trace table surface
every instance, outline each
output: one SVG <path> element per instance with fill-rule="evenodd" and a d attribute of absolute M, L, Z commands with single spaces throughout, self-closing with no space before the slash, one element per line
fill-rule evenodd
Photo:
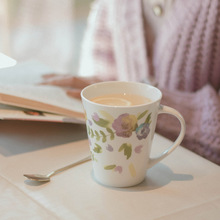
<path fill-rule="evenodd" d="M 136 219 L 177 220 L 188 219 L 205 219 L 220 220 L 220 167 L 182 147 L 178 147 L 172 154 L 147 171 L 145 181 L 136 186 L 128 188 L 112 188 L 101 185 L 94 180 L 92 172 L 92 165 L 91 161 L 79 165 L 55 176 L 48 183 L 39 183 L 28 180 L 23 177 L 23 173 L 40 173 L 44 174 L 68 164 L 89 154 L 89 148 L 84 125 L 65 124 L 41 122 L 1 121 L 0 128 L 0 219 L 94 219 L 101 220 L 106 219 L 123 220 Z M 152 155 L 158 154 L 172 143 L 168 140 L 156 134 L 153 141 Z"/>

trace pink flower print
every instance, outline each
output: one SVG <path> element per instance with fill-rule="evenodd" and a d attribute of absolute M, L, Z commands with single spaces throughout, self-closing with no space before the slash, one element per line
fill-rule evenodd
<path fill-rule="evenodd" d="M 142 145 L 138 145 L 140 146 L 135 147 L 134 151 L 136 152 L 134 153 L 141 153 L 141 149 L 144 147 Z"/>
<path fill-rule="evenodd" d="M 112 126 L 115 130 L 116 131 L 116 135 L 122 137 L 129 137 L 131 136 L 133 131 L 136 129 L 137 125 L 137 119 L 134 115 L 130 115 L 126 113 L 121 115 L 116 119 L 115 119 L 112 125 Z"/>
<path fill-rule="evenodd" d="M 113 147 L 112 146 L 108 144 L 108 147 L 107 145 L 106 150 L 110 151 L 108 152 L 113 152 Z"/>
<path fill-rule="evenodd" d="M 114 171 L 121 173 L 122 173 L 122 167 L 120 166 L 116 166 L 114 169 Z"/>
<path fill-rule="evenodd" d="M 89 125 L 92 126 L 92 121 L 90 120 L 88 120 Z"/>
<path fill-rule="evenodd" d="M 97 113 L 95 112 L 92 117 L 93 120 L 97 122 L 97 120 L 98 122 L 100 118 L 99 117 Z"/>

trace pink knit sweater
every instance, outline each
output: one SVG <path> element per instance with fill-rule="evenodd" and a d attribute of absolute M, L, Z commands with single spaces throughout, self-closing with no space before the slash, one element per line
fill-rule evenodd
<path fill-rule="evenodd" d="M 112 79 L 123 80 L 140 81 L 147 80 L 156 83 L 163 93 L 162 103 L 175 108 L 180 111 L 186 120 L 187 130 L 182 145 L 187 148 L 220 165 L 220 98 L 218 91 L 220 88 L 220 0 L 176 0 L 172 7 L 172 11 L 165 21 L 155 42 L 152 60 L 148 58 L 148 54 L 145 36 L 148 30 L 144 28 L 142 4 L 141 0 L 100 0 L 95 2 L 88 20 L 88 27 L 83 44 L 80 70 L 80 74 L 87 73 L 90 75 L 98 75 L 107 80 Z M 158 121 L 157 132 L 171 139 L 175 139 L 179 131 L 178 122 L 169 116 L 160 116 Z M 153 71 L 150 70 L 153 65 Z"/>

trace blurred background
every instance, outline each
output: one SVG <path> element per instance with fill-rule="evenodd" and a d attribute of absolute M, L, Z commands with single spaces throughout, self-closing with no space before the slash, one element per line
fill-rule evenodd
<path fill-rule="evenodd" d="M 83 37 L 86 26 L 87 17 L 93 0 L 0 0 L 0 51 L 20 62 L 24 61 L 35 60 L 39 61 L 47 65 L 56 72 L 61 73 L 66 73 L 77 74 L 79 62 L 80 51 Z"/>

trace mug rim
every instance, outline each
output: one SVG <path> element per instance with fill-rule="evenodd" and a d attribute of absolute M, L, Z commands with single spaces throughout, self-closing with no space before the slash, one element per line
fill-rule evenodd
<path fill-rule="evenodd" d="M 140 106 L 145 106 L 153 104 L 161 100 L 162 98 L 162 92 L 157 88 L 149 84 L 139 82 L 125 81 L 103 81 L 105 82 L 100 82 L 94 83 L 90 85 L 89 85 L 82 89 L 81 94 L 80 94 L 82 99 L 83 99 L 91 104 L 94 104 L 98 106 L 101 106 L 109 108 L 134 108 Z M 96 87 L 100 85 L 108 84 L 120 84 L 118 83 L 123 84 L 133 84 L 138 85 L 145 86 L 151 89 L 153 89 L 159 93 L 159 97 L 155 100 L 151 100 L 151 102 L 146 103 L 137 105 L 129 106 L 114 106 L 97 103 L 92 101 L 86 97 L 85 97 L 84 93 L 89 89 L 92 87 Z"/>

